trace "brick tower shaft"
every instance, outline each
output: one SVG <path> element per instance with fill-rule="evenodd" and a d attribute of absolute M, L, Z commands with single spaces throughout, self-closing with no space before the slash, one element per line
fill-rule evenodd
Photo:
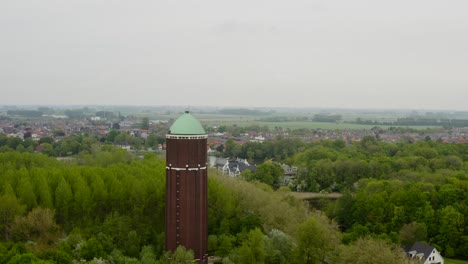
<path fill-rule="evenodd" d="M 174 252 L 180 245 L 192 250 L 198 263 L 207 263 L 207 239 L 208 235 L 207 228 L 208 211 L 207 200 L 207 136 L 199 123 L 187 112 L 174 123 L 166 137 L 166 213 L 165 217 L 166 225 L 166 250 Z"/>

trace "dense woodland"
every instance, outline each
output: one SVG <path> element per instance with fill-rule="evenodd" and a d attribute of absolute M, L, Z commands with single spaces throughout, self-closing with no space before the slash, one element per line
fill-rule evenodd
<path fill-rule="evenodd" d="M 294 139 L 279 138 L 273 141 L 263 143 L 248 143 L 241 146 L 231 142 L 226 143 L 226 152 L 230 155 L 244 157 L 254 161 L 257 157 L 266 160 L 274 160 L 297 166 L 298 174 L 295 180 L 289 183 L 288 187 L 294 191 L 331 192 L 340 192 L 345 195 L 335 203 L 331 203 L 321 209 L 327 212 L 328 217 L 336 220 L 344 234 L 344 242 L 352 241 L 359 237 L 371 234 L 390 240 L 395 243 L 412 243 L 415 239 L 428 242 L 437 247 L 447 256 L 468 256 L 468 144 L 446 144 L 438 141 L 388 143 L 382 142 L 373 137 L 368 136 L 359 142 L 348 144 L 341 140 L 307 143 Z M 244 178 L 251 181 L 261 181 L 275 188 L 280 186 L 282 172 L 275 163 L 267 162 L 259 165 L 256 173 L 247 172 L 243 174 Z M 410 235 L 410 239 L 404 237 Z"/>
<path fill-rule="evenodd" d="M 239 145 L 232 142 L 226 144 L 226 155 L 237 154 L 253 160 L 260 159 L 265 161 L 255 173 L 248 173 L 236 179 L 221 175 L 215 170 L 209 171 L 209 254 L 221 257 L 223 263 L 366 263 L 410 263 L 398 246 L 418 240 L 435 245 L 445 256 L 468 257 L 468 205 L 468 144 L 446 144 L 432 141 L 412 143 L 402 142 L 397 144 L 383 143 L 372 137 L 367 137 L 360 142 L 350 144 L 342 141 L 326 141 L 307 143 L 291 139 L 279 138 L 270 142 Z M 150 153 L 140 160 L 121 149 L 93 141 L 85 151 L 71 159 L 60 161 L 42 154 L 14 151 L 0 153 L 0 263 L 136 263 L 182 263 L 194 257 L 182 248 L 173 254 L 164 252 L 164 220 L 165 162 Z M 311 209 L 291 195 L 291 190 L 312 191 L 338 191 L 344 194 L 337 202 L 323 200 L 319 211 Z M 298 176 L 288 187 L 282 186 L 278 165 L 268 160 L 283 162 L 298 167 Z"/>

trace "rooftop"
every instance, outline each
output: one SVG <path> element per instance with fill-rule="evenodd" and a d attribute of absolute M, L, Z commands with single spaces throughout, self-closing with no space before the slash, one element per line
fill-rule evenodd
<path fill-rule="evenodd" d="M 169 134 L 190 135 L 203 135 L 207 133 L 205 131 L 198 120 L 189 113 L 189 111 L 184 111 L 186 112 L 182 115 L 174 122 L 169 131 Z"/>

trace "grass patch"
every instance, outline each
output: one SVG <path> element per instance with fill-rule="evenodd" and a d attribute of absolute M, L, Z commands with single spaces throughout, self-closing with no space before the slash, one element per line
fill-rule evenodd
<path fill-rule="evenodd" d="M 447 264 L 468 264 L 468 261 L 453 259 L 444 258 L 444 263 Z"/>

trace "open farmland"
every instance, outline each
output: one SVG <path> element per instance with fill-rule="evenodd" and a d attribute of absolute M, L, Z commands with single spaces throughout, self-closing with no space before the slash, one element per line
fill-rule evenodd
<path fill-rule="evenodd" d="M 299 129 L 303 128 L 310 129 L 325 129 L 330 130 L 339 129 L 343 129 L 364 130 L 373 128 L 376 125 L 366 125 L 343 123 L 331 123 L 323 122 L 301 121 L 279 122 L 263 122 L 255 121 L 246 117 L 245 119 L 219 120 L 203 120 L 202 118 L 202 123 L 208 125 L 223 125 L 230 126 L 235 125 L 243 127 L 248 126 L 256 125 L 261 126 L 267 126 L 271 129 L 274 129 L 276 127 L 280 127 L 284 129 Z M 409 126 L 412 128 L 418 129 L 437 128 L 433 126 Z M 378 126 L 385 129 L 391 126 Z"/>

